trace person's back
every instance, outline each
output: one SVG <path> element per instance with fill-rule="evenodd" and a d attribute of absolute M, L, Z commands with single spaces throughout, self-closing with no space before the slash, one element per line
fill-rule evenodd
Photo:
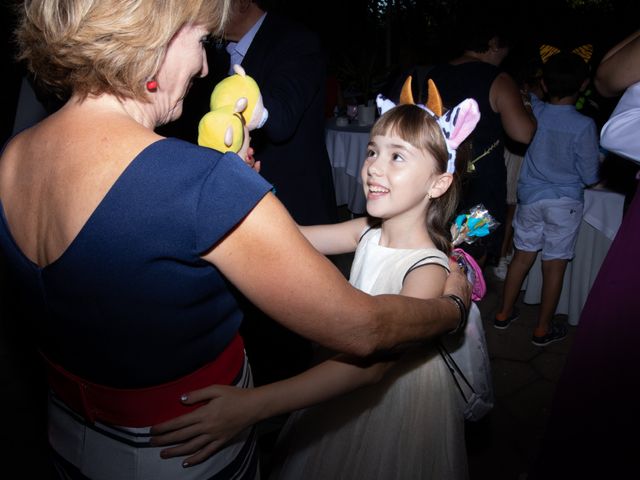
<path fill-rule="evenodd" d="M 220 302 L 233 306 L 233 296 L 224 294 L 225 282 L 215 268 L 203 268 L 197 245 L 193 245 L 194 235 L 211 235 L 188 221 L 201 191 L 207 189 L 217 165 L 226 162 L 217 152 L 203 150 L 181 141 L 155 138 L 155 142 L 138 152 L 129 140 L 141 134 L 132 121 L 128 125 L 113 117 L 112 123 L 131 133 L 111 148 L 100 146 L 100 134 L 84 116 L 78 121 L 69 121 L 71 114 L 67 108 L 17 137 L 5 150 L 0 167 L 3 216 L 0 228 L 0 243 L 8 262 L 21 275 L 24 315 L 31 320 L 37 337 L 43 340 L 42 351 L 54 362 L 93 382 L 120 388 L 139 388 L 174 380 L 213 360 L 231 336 L 217 329 L 223 324 L 239 326 L 242 314 L 237 310 L 216 326 Z M 10 188 L 4 183 L 13 178 L 28 179 L 29 190 Z M 69 129 L 78 132 L 78 137 L 71 147 L 56 132 Z M 153 330 L 182 331 L 169 340 L 161 335 L 148 335 Z M 124 337 L 131 348 L 113 350 L 113 344 L 122 344 Z M 48 144 L 46 155 L 34 146 Z M 167 347 L 176 355 L 170 358 L 165 355 Z M 42 205 L 37 216 L 33 205 Z M 114 228 L 114 218 L 118 218 L 118 230 Z M 220 215 L 219 226 L 227 222 Z M 263 194 L 269 186 L 263 181 Z M 101 176 L 92 172 L 99 167 Z M 232 159 L 225 168 L 235 165 Z"/>
<path fill-rule="evenodd" d="M 598 181 L 598 155 L 599 149 L 598 136 L 594 120 L 577 111 L 574 100 L 586 82 L 588 73 L 587 67 L 581 59 L 574 54 L 558 53 L 545 64 L 543 76 L 544 87 L 548 96 L 548 102 L 542 102 L 532 94 L 532 109 L 538 123 L 537 131 L 525 155 L 525 160 L 520 173 L 518 188 L 518 201 L 522 204 L 530 204 L 543 199 L 557 199 L 566 197 L 582 201 L 584 187 Z"/>
<path fill-rule="evenodd" d="M 471 138 L 472 144 L 471 170 L 466 181 L 461 201 L 461 207 L 467 209 L 482 203 L 499 223 L 498 229 L 486 239 L 482 239 L 471 246 L 466 246 L 482 265 L 487 257 L 492 260 L 499 259 L 506 214 L 507 176 L 504 160 L 504 134 L 519 142 L 529 143 L 535 129 L 534 120 L 525 109 L 518 87 L 512 77 L 498 68 L 510 51 L 508 33 L 495 14 L 484 12 L 475 16 L 470 15 L 461 29 L 462 54 L 445 64 L 434 67 L 429 74 L 440 90 L 445 107 L 451 107 L 464 98 L 474 98 L 479 104 L 481 119 Z"/>

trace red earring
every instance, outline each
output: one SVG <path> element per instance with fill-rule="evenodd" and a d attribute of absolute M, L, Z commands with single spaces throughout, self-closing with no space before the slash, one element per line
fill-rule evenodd
<path fill-rule="evenodd" d="M 151 80 L 146 82 L 146 87 L 149 92 L 156 92 L 158 87 L 158 84 L 156 80 Z"/>

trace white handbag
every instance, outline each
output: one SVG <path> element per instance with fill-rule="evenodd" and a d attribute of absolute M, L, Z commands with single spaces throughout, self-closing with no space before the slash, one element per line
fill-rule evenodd
<path fill-rule="evenodd" d="M 494 404 L 494 398 L 491 368 L 481 315 L 476 304 L 472 302 L 465 330 L 457 335 L 444 335 L 439 342 L 439 350 L 442 357 L 448 366 L 456 385 L 465 401 L 464 412 L 465 419 L 471 421 L 477 421 L 484 417 L 492 408 Z"/>

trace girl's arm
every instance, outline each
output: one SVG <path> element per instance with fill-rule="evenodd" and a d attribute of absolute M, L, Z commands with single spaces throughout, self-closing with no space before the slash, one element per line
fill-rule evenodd
<path fill-rule="evenodd" d="M 404 281 L 401 293 L 403 295 L 425 299 L 438 297 L 443 294 L 444 285 L 449 273 L 444 268 L 439 265 L 433 264 L 427 264 L 416 268 L 408 273 Z"/>
<path fill-rule="evenodd" d="M 193 464 L 203 461 L 245 428 L 261 420 L 311 406 L 354 390 L 359 387 L 379 381 L 392 364 L 391 358 L 381 359 L 377 358 L 357 359 L 343 354 L 324 362 L 292 378 L 252 389 L 243 389 L 225 386 L 215 386 L 189 393 L 187 404 L 205 401 L 209 403 L 196 411 L 154 427 L 151 433 L 155 435 L 153 445 L 179 445 L 162 451 L 163 458 L 192 455 L 184 461 Z M 439 265 L 425 265 L 412 270 L 405 279 L 401 294 L 426 299 L 441 295 L 447 275 L 446 271 Z"/>
<path fill-rule="evenodd" d="M 362 217 L 335 224 L 308 226 L 299 226 L 300 231 L 316 250 L 325 255 L 334 255 L 352 252 L 356 249 L 359 237 L 370 220 L 366 217 Z"/>
<path fill-rule="evenodd" d="M 459 312 L 455 304 L 447 298 L 437 298 L 425 300 L 398 295 L 368 295 L 352 287 L 337 268 L 323 255 L 316 251 L 302 235 L 280 202 L 271 194 L 267 194 L 241 223 L 203 257 L 210 262 L 256 306 L 285 327 L 332 350 L 359 356 L 367 356 L 378 350 L 385 350 L 404 342 L 427 339 L 455 328 L 459 319 Z M 447 281 L 449 292 L 456 294 L 469 304 L 470 286 L 457 267 Z"/>
<path fill-rule="evenodd" d="M 207 402 L 204 406 L 190 413 L 156 426 L 152 428 L 153 446 L 176 445 L 161 452 L 162 458 L 192 455 L 184 460 L 188 465 L 194 465 L 205 460 L 231 440 L 240 432 L 259 421 L 313 405 L 351 391 L 361 386 L 378 381 L 392 362 L 373 362 L 341 355 L 324 362 L 294 377 L 270 384 L 250 389 L 217 385 L 189 393 L 184 404 Z"/>

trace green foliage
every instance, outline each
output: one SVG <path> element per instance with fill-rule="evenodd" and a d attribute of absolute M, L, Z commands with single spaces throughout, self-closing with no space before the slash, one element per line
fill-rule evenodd
<path fill-rule="evenodd" d="M 614 6 L 613 4 L 613 0 L 566 0 L 567 5 L 572 9 L 577 10 L 584 10 L 582 11 L 591 10 L 608 11 L 612 11 Z"/>

